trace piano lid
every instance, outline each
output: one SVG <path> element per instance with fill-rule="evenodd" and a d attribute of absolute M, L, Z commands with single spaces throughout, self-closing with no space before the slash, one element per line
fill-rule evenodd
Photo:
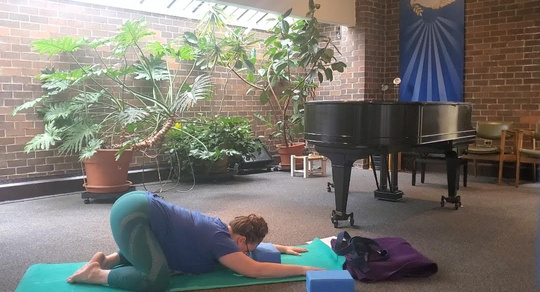
<path fill-rule="evenodd" d="M 344 100 L 342 101 L 315 101 L 307 102 L 305 108 L 305 139 L 310 143 L 349 147 L 408 146 L 420 145 L 444 141 L 472 141 L 476 135 L 471 123 L 471 117 L 472 107 L 470 103 L 447 102 L 391 102 Z"/>

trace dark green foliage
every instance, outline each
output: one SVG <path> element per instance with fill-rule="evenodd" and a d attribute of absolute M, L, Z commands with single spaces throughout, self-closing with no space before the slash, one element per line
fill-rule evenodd
<path fill-rule="evenodd" d="M 254 140 L 249 121 L 245 118 L 239 117 L 205 117 L 200 114 L 197 118 L 190 120 L 185 120 L 176 124 L 174 128 L 167 133 L 165 140 L 164 147 L 170 155 L 174 173 L 181 176 L 191 176 L 191 167 L 196 174 L 207 174 L 217 170 L 212 168 L 220 164 L 224 167 L 233 167 L 235 163 L 239 163 L 243 160 L 243 156 L 249 157 L 253 153 L 260 150 Z"/>

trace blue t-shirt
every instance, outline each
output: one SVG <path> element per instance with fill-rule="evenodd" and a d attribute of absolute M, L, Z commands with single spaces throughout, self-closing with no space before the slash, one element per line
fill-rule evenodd
<path fill-rule="evenodd" d="M 187 273 L 203 273 L 212 271 L 217 263 L 219 258 L 228 254 L 239 251 L 239 249 L 232 239 L 228 230 L 228 226 L 218 218 L 205 215 L 199 212 L 193 211 L 177 206 L 165 201 L 151 193 L 147 193 L 147 197 L 151 208 L 150 215 L 150 220 L 151 228 L 155 235 L 163 251 L 170 269 Z"/>

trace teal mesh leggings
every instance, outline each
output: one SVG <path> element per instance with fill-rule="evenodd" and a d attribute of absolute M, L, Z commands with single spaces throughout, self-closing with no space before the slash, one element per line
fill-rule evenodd
<path fill-rule="evenodd" d="M 135 291 L 164 291 L 168 289 L 170 274 L 166 259 L 160 246 L 150 227 L 150 207 L 147 201 L 146 192 L 142 191 L 134 191 L 124 195 L 117 200 L 112 207 L 110 221 L 113 236 L 115 241 L 119 248 L 120 259 L 121 259 L 120 265 L 112 269 L 108 277 L 108 283 L 111 287 L 115 287 Z"/>

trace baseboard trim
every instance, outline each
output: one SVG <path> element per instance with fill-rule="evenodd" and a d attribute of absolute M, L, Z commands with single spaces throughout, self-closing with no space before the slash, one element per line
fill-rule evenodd
<path fill-rule="evenodd" d="M 67 177 L 44 179 L 31 180 L 4 184 L 0 184 L 0 202 L 5 201 L 18 200 L 44 196 L 54 195 L 58 194 L 85 191 L 83 186 L 84 176 L 73 176 L 71 177 Z M 154 168 L 155 169 L 142 169 L 130 170 L 128 174 L 128 180 L 132 181 L 135 184 L 154 182 L 159 180 L 159 173 L 162 179 L 167 178 L 169 174 L 170 169 L 161 169 L 158 174 L 158 169 Z"/>

